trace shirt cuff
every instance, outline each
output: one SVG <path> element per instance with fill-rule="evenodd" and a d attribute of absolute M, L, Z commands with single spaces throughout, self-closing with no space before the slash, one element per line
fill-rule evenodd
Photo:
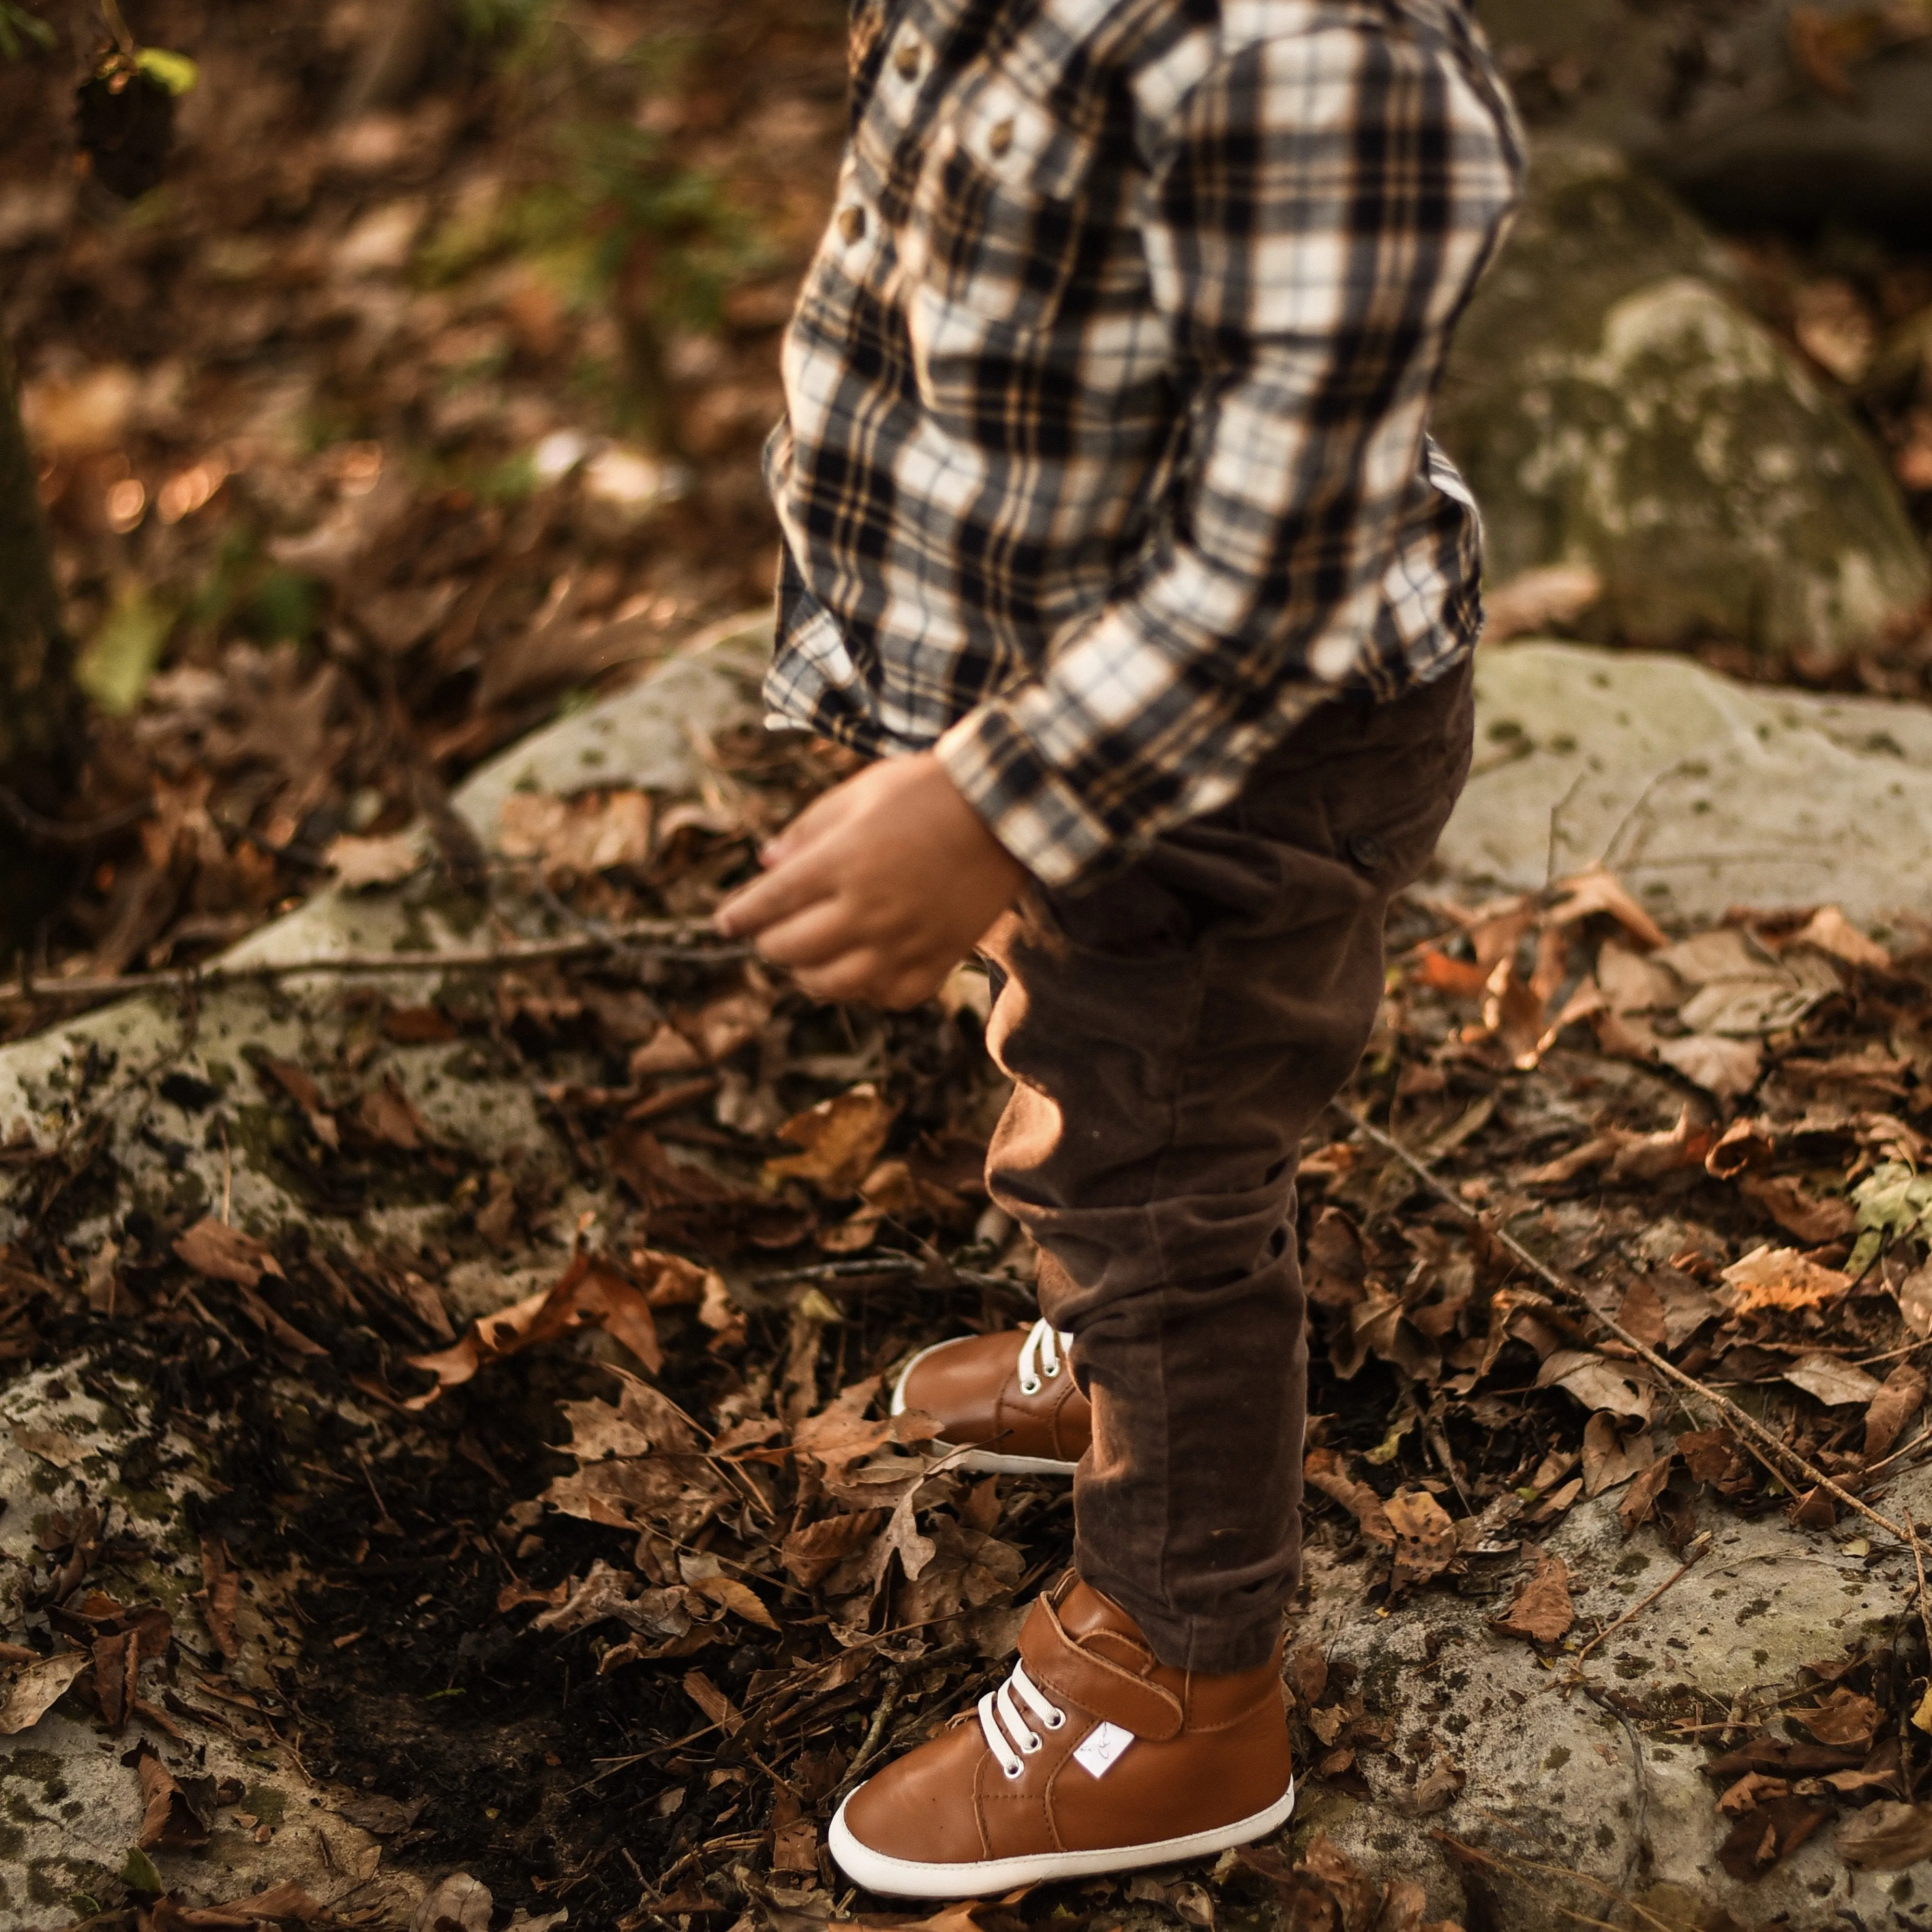
<path fill-rule="evenodd" d="M 1120 842 L 1060 773 L 1047 763 L 1018 719 L 1028 692 L 1040 693 L 1030 680 L 975 708 L 950 728 L 932 747 L 948 777 L 1001 844 L 1044 885 L 1067 887 L 1102 869 Z"/>

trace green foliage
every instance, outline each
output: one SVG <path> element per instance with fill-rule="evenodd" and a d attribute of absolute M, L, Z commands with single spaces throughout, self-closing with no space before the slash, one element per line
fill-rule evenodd
<path fill-rule="evenodd" d="M 52 48 L 56 38 L 51 26 L 14 0 L 0 0 L 0 58 L 17 61 L 24 56 L 28 42 L 44 50 Z"/>
<path fill-rule="evenodd" d="M 158 1896 L 167 1888 L 147 1852 L 137 1848 L 130 1850 L 120 1873 L 122 1881 L 131 1891 L 143 1895 Z"/>
<path fill-rule="evenodd" d="M 76 676 L 82 688 L 100 710 L 114 717 L 128 715 L 137 706 L 156 668 L 176 619 L 172 610 L 140 585 L 131 585 L 118 596 L 80 654 Z"/>
<path fill-rule="evenodd" d="M 500 205 L 457 208 L 416 254 L 416 273 L 429 286 L 446 284 L 506 254 L 524 256 L 574 306 L 608 302 L 628 283 L 622 300 L 634 305 L 641 286 L 651 320 L 661 328 L 712 329 L 720 322 L 724 294 L 734 280 L 767 267 L 767 252 L 716 175 L 681 160 L 671 139 L 643 123 L 647 103 L 676 90 L 699 46 L 689 34 L 644 35 L 615 58 L 596 56 L 548 0 L 464 0 L 464 19 L 478 38 L 513 46 L 543 124 L 525 187 Z"/>
<path fill-rule="evenodd" d="M 663 136 L 634 125 L 586 118 L 566 126 L 559 140 L 561 166 L 555 178 L 532 190 L 510 213 L 512 229 L 523 248 L 544 259 L 568 292 L 580 301 L 608 298 L 640 247 L 650 252 L 651 308 L 661 325 L 704 330 L 718 326 L 725 292 L 734 280 L 758 270 L 765 253 L 749 224 L 728 200 L 715 176 L 674 160 Z"/>
<path fill-rule="evenodd" d="M 261 643 L 271 644 L 288 640 L 304 642 L 314 634 L 320 619 L 323 588 L 312 578 L 292 569 L 275 568 L 262 576 L 242 602 L 239 614 L 243 626 Z"/>
<path fill-rule="evenodd" d="M 482 501 L 509 504 L 523 501 L 535 492 L 539 481 L 532 453 L 522 450 L 490 466 L 468 480 L 473 494 Z"/>
<path fill-rule="evenodd" d="M 155 47 L 143 47 L 134 56 L 136 66 L 178 97 L 190 91 L 198 82 L 199 70 L 196 63 L 189 57 L 172 50 Z"/>
<path fill-rule="evenodd" d="M 1932 1175 L 1920 1174 L 1901 1162 L 1888 1162 L 1879 1166 L 1852 1190 L 1860 1234 L 1847 1265 L 1854 1275 L 1862 1272 L 1891 1240 L 1910 1238 L 1932 1246 Z"/>
<path fill-rule="evenodd" d="M 490 46 L 524 46 L 538 37 L 550 22 L 554 0 L 460 0 L 460 17 L 464 32 L 475 42 Z"/>

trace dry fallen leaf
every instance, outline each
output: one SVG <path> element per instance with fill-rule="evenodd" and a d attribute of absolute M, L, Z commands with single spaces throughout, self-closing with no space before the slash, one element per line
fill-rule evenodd
<path fill-rule="evenodd" d="M 484 1883 L 466 1872 L 448 1874 L 424 1898 L 409 1922 L 409 1932 L 488 1932 L 494 1910 L 494 1897 Z"/>
<path fill-rule="evenodd" d="M 1642 1426 L 1628 1437 L 1621 1432 L 1609 1413 L 1600 1411 L 1591 1415 L 1584 1430 L 1582 1462 L 1586 1495 L 1593 1498 L 1611 1486 L 1628 1481 L 1653 1463 L 1656 1453 L 1648 1428 Z"/>
<path fill-rule="evenodd" d="M 142 1850 L 191 1850 L 206 1846 L 211 1831 L 152 1747 L 143 1743 L 135 1764 L 143 1800 L 143 1814 L 137 1844 Z"/>
<path fill-rule="evenodd" d="M 1851 923 L 1836 904 L 1820 908 L 1805 926 L 1784 943 L 1786 946 L 1810 945 L 1853 965 L 1881 971 L 1889 971 L 1892 963 L 1889 952 Z"/>
<path fill-rule="evenodd" d="M 1840 1684 L 1820 1705 L 1791 1708 L 1787 1714 L 1809 1732 L 1821 1744 L 1861 1748 L 1870 1742 L 1880 1720 L 1878 1707 L 1873 1699 Z"/>
<path fill-rule="evenodd" d="M 1871 1402 L 1867 1412 L 1864 1457 L 1868 1465 L 1885 1456 L 1924 1401 L 1928 1382 L 1924 1372 L 1909 1362 L 1896 1364 Z"/>
<path fill-rule="evenodd" d="M 16 1423 L 10 1430 L 11 1438 L 21 1449 L 39 1459 L 63 1468 L 74 1466 L 85 1460 L 91 1452 L 86 1445 L 68 1431 L 57 1428 L 38 1428 Z"/>
<path fill-rule="evenodd" d="M 1792 1248 L 1772 1249 L 1767 1245 L 1760 1246 L 1722 1270 L 1720 1279 L 1730 1291 L 1727 1298 L 1733 1310 L 1742 1314 L 1765 1308 L 1792 1310 L 1816 1306 L 1845 1292 L 1851 1286 L 1851 1276 L 1813 1262 Z"/>
<path fill-rule="evenodd" d="M 642 1293 L 608 1261 L 580 1247 L 563 1275 L 552 1286 L 475 1322 L 451 1348 L 431 1354 L 405 1357 L 409 1365 L 436 1376 L 436 1387 L 403 1405 L 412 1411 L 428 1407 L 446 1389 L 469 1382 L 487 1364 L 556 1336 L 589 1326 L 602 1327 L 653 1372 L 662 1365 L 663 1355 L 649 1304 Z"/>
<path fill-rule="evenodd" d="M 1492 1626 L 1500 1633 L 1540 1642 L 1553 1642 L 1561 1639 L 1573 1626 L 1574 1615 L 1566 1566 L 1561 1557 L 1538 1551 L 1536 1571 L 1520 1586 L 1507 1614 Z"/>
<path fill-rule="evenodd" d="M 1342 1458 L 1335 1450 L 1320 1447 L 1307 1451 L 1304 1464 L 1306 1482 L 1340 1503 L 1355 1516 L 1364 1539 L 1386 1546 L 1393 1546 L 1396 1535 L 1380 1498 L 1370 1486 L 1349 1478 Z"/>
<path fill-rule="evenodd" d="M 506 857 L 538 860 L 546 879 L 563 881 L 622 866 L 643 866 L 650 856 L 652 810 L 649 795 L 635 789 L 584 794 L 569 800 L 536 792 L 513 791 L 504 801 L 500 816 L 500 847 Z"/>
<path fill-rule="evenodd" d="M 424 842 L 417 833 L 406 832 L 388 836 L 364 836 L 344 834 L 332 839 L 322 858 L 345 890 L 356 891 L 398 884 L 421 868 L 427 856 Z"/>
<path fill-rule="evenodd" d="M 772 1159 L 765 1165 L 767 1179 L 796 1178 L 808 1181 L 829 1198 L 844 1198 L 855 1193 L 872 1168 L 898 1111 L 871 1083 L 862 1083 L 794 1118 L 778 1130 L 780 1137 L 803 1150 L 799 1154 Z"/>
<path fill-rule="evenodd" d="M 1391 1587 L 1397 1590 L 1430 1580 L 1445 1569 L 1458 1550 L 1454 1522 L 1436 1499 L 1425 1491 L 1399 1490 L 1382 1508 L 1395 1539 Z"/>
<path fill-rule="evenodd" d="M 1699 1032 L 1660 1042 L 1657 1056 L 1694 1084 L 1720 1099 L 1736 1099 L 1750 1092 L 1756 1084 L 1762 1071 L 1764 1053 L 1757 1040 L 1722 1037 L 1714 1032 Z"/>
<path fill-rule="evenodd" d="M 1864 1370 L 1828 1354 L 1815 1354 L 1802 1358 L 1784 1370 L 1783 1378 L 1829 1406 L 1852 1404 L 1869 1405 L 1879 1396 L 1882 1384 Z"/>
<path fill-rule="evenodd" d="M 202 1276 L 252 1289 L 266 1274 L 282 1275 L 283 1270 L 271 1250 L 262 1242 L 212 1216 L 206 1216 L 185 1231 L 172 1244 L 176 1255 Z"/>
<path fill-rule="evenodd" d="M 1547 919 L 1554 925 L 1572 924 L 1597 914 L 1607 914 L 1642 944 L 1654 948 L 1664 946 L 1666 936 L 1609 870 L 1598 866 L 1558 882 L 1558 889 L 1567 896 L 1550 910 Z"/>
<path fill-rule="evenodd" d="M 791 1530 L 784 1538 L 780 1558 L 786 1570 L 802 1588 L 810 1590 L 842 1562 L 872 1541 L 887 1517 L 886 1510 L 873 1508 L 831 1516 Z"/>
<path fill-rule="evenodd" d="M 77 1650 L 51 1657 L 24 1666 L 0 1688 L 0 1736 L 14 1736 L 34 1726 L 90 1663 L 88 1652 Z"/>
<path fill-rule="evenodd" d="M 1922 1338 L 1932 1335 L 1932 1262 L 1928 1262 L 1908 1275 L 1895 1291 L 1901 1316 L 1910 1332 Z"/>
<path fill-rule="evenodd" d="M 1900 1870 L 1932 1856 L 1932 1804 L 1880 1801 L 1850 1816 L 1838 1827 L 1836 1846 L 1847 1864 L 1867 1870 Z"/>

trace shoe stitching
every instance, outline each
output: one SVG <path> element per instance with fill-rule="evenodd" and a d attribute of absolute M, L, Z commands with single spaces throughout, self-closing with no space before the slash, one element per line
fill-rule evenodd
<path fill-rule="evenodd" d="M 1269 1697 L 1265 1693 L 1254 1702 L 1224 1720 L 1212 1724 L 1189 1724 L 1181 1736 L 1210 1736 L 1234 1728 L 1249 1720 L 1258 1714 L 1265 1714 L 1269 1706 Z"/>
<path fill-rule="evenodd" d="M 1182 1700 L 1165 1686 L 1113 1662 L 1102 1653 L 1087 1649 L 1067 1632 L 1053 1604 L 1044 1598 L 1039 1600 L 1038 1607 L 1045 1612 L 1051 1634 L 1058 1643 L 1123 1687 L 1147 1690 L 1171 1707 L 1180 1727 L 1185 1727 L 1185 1711 Z M 1049 1682 L 1044 1666 L 1030 1672 L 1038 1682 L 1058 1696 L 1066 1696 L 1078 1706 L 1080 1700 L 1064 1690 L 1059 1684 Z"/>

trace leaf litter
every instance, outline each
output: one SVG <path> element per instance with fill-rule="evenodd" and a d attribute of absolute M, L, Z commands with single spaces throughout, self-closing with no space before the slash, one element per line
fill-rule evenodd
<path fill-rule="evenodd" d="M 302 1724 L 314 1770 L 385 1802 L 395 1853 L 452 1858 L 536 1912 L 602 1900 L 614 1922 L 726 1910 L 778 1927 L 829 1902 L 824 1822 L 851 1780 L 963 1706 L 1004 1667 L 1024 1602 L 1068 1557 L 1066 1491 L 1034 1478 L 969 1478 L 933 1451 L 929 1420 L 883 1412 L 892 1368 L 941 1334 L 1025 1318 L 1032 1257 L 985 1208 L 976 1172 L 999 1091 L 970 1005 L 896 1016 L 836 1013 L 732 958 L 447 980 L 430 1035 L 489 1043 L 549 1098 L 550 1138 L 509 1172 L 428 1129 L 374 1012 L 344 1035 L 345 1060 L 260 1064 L 260 1092 L 319 1198 L 350 1184 L 378 1144 L 454 1204 L 413 1251 L 248 1235 L 207 1211 L 121 1229 L 112 1316 L 56 1247 L 14 1252 L 6 1279 L 48 1350 L 88 1341 L 150 1374 L 212 1323 L 241 1355 L 193 1383 L 208 1426 L 248 1430 L 203 1526 L 196 1708 L 236 1667 L 240 1583 L 286 1576 L 308 1619 L 247 1722 Z M 1855 1060 L 1932 1014 L 1932 987 L 1910 955 L 1879 969 L 1828 955 L 1839 988 L 1781 1031 L 1750 1096 L 1685 1093 L 1682 1073 L 1588 1011 L 1554 1026 L 1603 952 L 1626 956 L 1630 930 L 1612 909 L 1546 923 L 1533 903 L 1479 986 L 1455 977 L 1456 932 L 1402 948 L 1373 1047 L 1346 1100 L 1430 1156 L 1471 1211 L 1437 1212 L 1373 1142 L 1348 1134 L 1309 1150 L 1302 1214 L 1315 1337 L 1308 1475 L 1312 1538 L 1368 1564 L 1390 1598 L 1445 1588 L 1494 1594 L 1493 1630 L 1560 1660 L 1592 1634 L 1570 1572 L 1538 1543 L 1581 1496 L 1612 1496 L 1627 1534 L 1650 1521 L 1682 1546 L 1694 1498 L 1819 1521 L 1735 1436 L 1523 1275 L 1500 1237 L 1532 1241 L 1630 1330 L 1711 1384 L 1778 1388 L 1791 1444 L 1855 1492 L 1916 1438 L 1928 1390 L 1906 1311 L 1927 1244 L 1899 1156 L 1914 1151 L 1918 1086 L 1856 1106 L 1790 1066 Z M 1906 1719 L 1932 1672 L 1901 1629 L 1898 1662 L 1849 1658 L 1785 1706 L 1796 1736 L 1717 1751 L 1727 1870 L 1760 1873 L 1832 1821 L 1846 1860 L 1870 1868 L 1912 1843 L 1913 1785 L 1932 1738 Z M 75 1523 L 46 1616 L 70 1652 L 14 1670 L 7 1708 L 24 1726 L 66 1690 L 109 1728 L 141 1722 L 150 1672 L 186 1663 L 172 1627 L 104 1594 L 115 1562 Z M 1360 1790 L 1361 1760 L 1394 1748 L 1396 1720 L 1340 1662 L 1298 1652 L 1288 1675 L 1310 1782 Z M 1362 1898 L 1418 1924 L 1407 1897 L 1330 1848 L 1258 1874 L 1283 1899 Z M 470 1256 L 506 1275 L 565 1241 L 568 1258 L 505 1308 L 454 1322 L 449 1285 Z M 158 1847 L 208 1828 L 160 1738 L 135 1767 Z M 301 1456 L 281 1420 L 238 1401 L 254 1352 L 308 1389 Z M 1786 1178 L 1852 1216 L 1831 1240 L 1793 1246 L 1765 1182 Z M 1488 989 L 1534 955 L 1546 972 L 1533 1058 Z M 714 894 L 754 857 L 744 831 L 688 834 L 664 866 L 697 862 Z M 1424 1817 L 1455 1803 L 1463 1773 L 1438 1738 L 1402 1802 Z M 468 1834 L 476 1803 L 526 1820 L 510 1865 Z M 1500 916 L 1417 898 L 1401 918 L 1478 935 Z M 518 1750 L 485 1770 L 466 1725 L 514 1723 Z M 296 1570 L 270 1522 L 293 1507 L 317 1551 Z M 1204 1925 L 1232 1877 L 1165 1902 Z M 611 879 L 588 873 L 546 886 L 609 909 Z M 1659 980 L 1648 994 L 1653 1040 L 1670 1024 Z M 443 1772 L 397 1777 L 397 1744 Z M 262 1456 L 285 1472 L 266 1515 Z M 382 1708 L 413 1684 L 406 1722 Z"/>

